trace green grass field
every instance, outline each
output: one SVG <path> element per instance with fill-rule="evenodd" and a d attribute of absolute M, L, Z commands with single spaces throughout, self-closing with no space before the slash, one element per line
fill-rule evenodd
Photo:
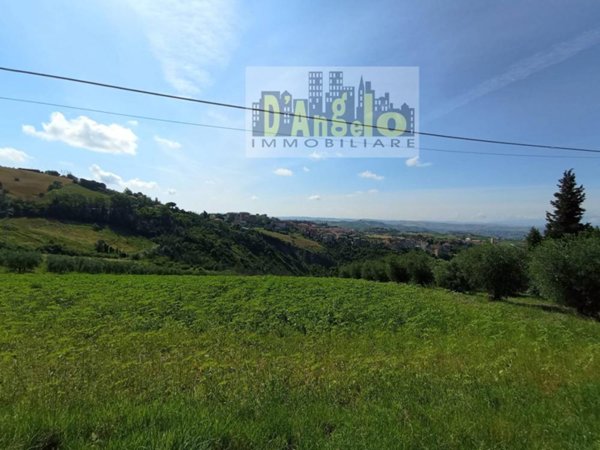
<path fill-rule="evenodd" d="M 532 304 L 490 303 L 482 298 L 411 286 L 342 279 L 270 277 L 211 277 L 0 274 L 0 449 L 100 448 L 121 449 L 317 449 L 414 448 L 577 449 L 600 448 L 600 324 L 568 313 L 545 311 Z"/>
<path fill-rule="evenodd" d="M 103 240 L 113 247 L 128 253 L 135 253 L 152 248 L 154 245 L 150 240 L 140 236 L 131 235 L 122 231 L 114 231 L 110 227 L 96 228 L 90 224 L 75 223 L 41 218 L 23 218 L 0 219 L 0 242 L 31 250 L 37 249 L 46 245 L 55 244 L 61 245 L 65 251 L 69 251 L 78 254 L 95 254 L 95 245 L 98 240 Z"/>

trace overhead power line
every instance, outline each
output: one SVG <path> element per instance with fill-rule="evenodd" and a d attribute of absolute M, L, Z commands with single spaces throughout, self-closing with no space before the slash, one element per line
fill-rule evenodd
<path fill-rule="evenodd" d="M 231 127 L 185 121 L 174 120 L 163 118 L 158 118 L 149 116 L 117 112 L 91 108 L 53 103 L 34 100 L 0 96 L 0 100 L 23 103 L 33 104 L 47 106 L 90 112 L 130 118 L 135 119 L 155 121 L 174 124 L 191 126 L 212 128 L 239 131 L 247 131 L 246 129 L 242 128 Z"/>
<path fill-rule="evenodd" d="M 252 131 L 245 128 L 223 126 L 196 122 L 182 121 L 157 117 L 97 109 L 35 100 L 18 98 L 0 96 L 0 100 L 6 101 L 68 109 L 82 111 L 91 112 L 127 118 L 160 122 L 180 125 L 245 132 L 251 133 Z M 527 154 L 519 153 L 508 153 L 445 149 L 424 147 L 419 146 L 418 150 L 437 152 L 461 154 L 469 154 L 485 156 L 499 156 L 514 157 L 537 158 L 553 158 L 586 159 L 600 159 L 600 157 L 588 156 L 560 155 Z"/>
<path fill-rule="evenodd" d="M 308 115 L 301 115 L 278 111 L 273 111 L 228 103 L 162 93 L 158 92 L 87 80 L 40 72 L 37 72 L 0 66 L 0 70 L 7 72 L 72 82 L 106 88 L 153 96 L 178 100 L 220 107 L 249 111 L 256 111 L 274 114 L 283 115 L 306 119 L 321 120 L 331 123 L 335 123 L 349 125 L 353 124 L 344 120 L 325 118 L 319 118 Z M 420 131 L 414 131 L 414 133 L 419 135 L 440 138 L 492 144 L 569 151 L 600 153 L 600 149 L 595 149 L 530 143 L 502 140 L 497 140 L 472 137 L 435 133 Z M 377 128 L 377 125 L 369 125 L 365 124 L 364 126 L 370 128 Z"/>
<path fill-rule="evenodd" d="M 553 159 L 557 158 L 594 159 L 600 159 L 600 157 L 588 156 L 559 155 L 532 154 L 514 153 L 490 152 L 477 151 L 457 150 L 443 149 L 435 148 L 431 148 L 419 146 L 419 150 L 448 153 L 463 154 L 469 154 L 489 156 L 523 157 L 526 158 L 549 158 Z"/>

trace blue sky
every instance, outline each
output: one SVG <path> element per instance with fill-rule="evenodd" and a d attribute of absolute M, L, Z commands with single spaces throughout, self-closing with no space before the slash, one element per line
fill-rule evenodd
<path fill-rule="evenodd" d="M 420 124 L 423 131 L 569 146 L 598 148 L 600 41 L 600 5 L 593 1 L 509 1 L 505 2 L 447 1 L 311 1 L 283 2 L 270 1 L 112 0 L 87 2 L 24 0 L 4 3 L 0 21 L 0 65 L 27 69 L 239 104 L 245 103 L 245 69 L 249 66 L 418 66 L 420 73 Z M 71 172 L 81 177 L 101 179 L 117 189 L 128 187 L 196 211 L 248 211 L 272 215 L 500 222 L 541 222 L 563 170 L 574 167 L 579 182 L 587 188 L 587 219 L 600 224 L 600 155 L 496 146 L 421 137 L 422 148 L 556 155 L 566 158 L 527 158 L 487 156 L 421 151 L 419 164 L 407 165 L 405 159 L 247 159 L 244 133 L 129 119 L 96 113 L 0 100 L 0 164 Z M 244 127 L 243 112 L 0 72 L 0 96 L 234 127 Z M 374 176 L 359 176 L 368 170 Z"/>

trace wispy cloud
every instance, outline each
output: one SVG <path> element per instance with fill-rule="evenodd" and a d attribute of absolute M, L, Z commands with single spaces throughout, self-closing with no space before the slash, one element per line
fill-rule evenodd
<path fill-rule="evenodd" d="M 163 147 L 170 150 L 177 150 L 182 148 L 182 145 L 178 142 L 157 136 L 154 136 L 154 141 Z"/>
<path fill-rule="evenodd" d="M 413 156 L 415 157 L 410 158 L 405 161 L 406 166 L 411 167 L 428 167 L 432 165 L 430 162 L 421 162 L 419 158 L 419 155 Z"/>
<path fill-rule="evenodd" d="M 503 88 L 513 83 L 527 78 L 535 73 L 562 62 L 593 46 L 600 44 L 600 27 L 583 33 L 569 40 L 556 44 L 548 49 L 521 60 L 515 63 L 502 73 L 481 83 L 465 93 L 449 101 L 427 117 L 427 121 L 437 119 L 460 107 L 465 105 L 479 98 Z"/>
<path fill-rule="evenodd" d="M 321 200 L 321 196 L 317 194 L 313 195 L 312 195 L 308 197 L 308 200 L 314 201 L 318 201 Z"/>
<path fill-rule="evenodd" d="M 111 124 L 107 125 L 99 123 L 85 116 L 81 116 L 75 119 L 67 120 L 61 112 L 53 112 L 50 117 L 50 123 L 42 123 L 42 130 L 37 131 L 33 125 L 23 125 L 22 129 L 24 133 L 48 141 L 60 141 L 72 147 L 80 148 L 103 153 L 136 155 L 138 137 L 131 130 L 118 124 Z"/>
<path fill-rule="evenodd" d="M 362 178 L 376 180 L 376 181 L 380 181 L 384 179 L 386 177 L 377 174 L 368 170 L 367 170 L 358 174 L 358 176 Z"/>
<path fill-rule="evenodd" d="M 0 149 L 0 161 L 4 162 L 17 163 L 22 163 L 26 162 L 32 158 L 26 152 L 9 147 L 5 147 Z"/>
<path fill-rule="evenodd" d="M 93 164 L 89 169 L 94 179 L 98 181 L 114 187 L 124 188 L 128 188 L 135 191 L 146 190 L 153 190 L 159 187 L 155 181 L 146 181 L 136 178 L 129 180 L 125 180 L 120 176 L 114 173 L 103 170 L 98 164 Z M 170 189 L 168 193 L 172 195 L 175 193 L 174 189 L 172 194 Z"/>
<path fill-rule="evenodd" d="M 187 94 L 195 94 L 212 83 L 211 71 L 225 66 L 236 43 L 237 13 L 238 8 L 235 0 L 164 0 L 160 2 L 149 0 L 129 0 L 129 4 L 141 19 L 154 54 L 160 62 L 166 81 L 180 92 Z"/>
<path fill-rule="evenodd" d="M 278 176 L 284 176 L 288 177 L 293 175 L 293 171 L 289 169 L 285 168 L 277 168 L 273 173 Z"/>

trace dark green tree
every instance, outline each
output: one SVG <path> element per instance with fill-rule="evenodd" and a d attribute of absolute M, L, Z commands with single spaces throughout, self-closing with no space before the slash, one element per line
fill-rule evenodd
<path fill-rule="evenodd" d="M 597 232 L 589 232 L 559 240 L 548 239 L 534 250 L 529 269 L 535 286 L 544 297 L 575 308 L 582 314 L 593 316 L 600 320 L 600 236 Z"/>
<path fill-rule="evenodd" d="M 546 226 L 545 235 L 552 238 L 558 238 L 572 234 L 576 234 L 586 229 L 587 225 L 582 224 L 581 222 L 585 209 L 581 206 L 585 199 L 584 186 L 577 186 L 575 174 L 571 168 L 563 173 L 563 175 L 558 184 L 559 191 L 554 194 L 555 199 L 550 202 L 555 211 L 546 213 L 546 218 L 547 222 Z"/>
<path fill-rule="evenodd" d="M 543 237 L 540 231 L 535 227 L 531 227 L 531 228 L 527 235 L 525 239 L 526 240 L 526 244 L 528 249 L 531 250 L 538 246 L 542 241 Z"/>
<path fill-rule="evenodd" d="M 465 276 L 469 288 L 487 292 L 491 300 L 499 300 L 504 297 L 513 296 L 525 291 L 527 287 L 527 270 L 526 256 L 524 250 L 507 244 L 494 245 L 490 244 L 485 244 L 472 247 L 458 254 L 453 261 L 457 263 L 457 270 Z"/>

